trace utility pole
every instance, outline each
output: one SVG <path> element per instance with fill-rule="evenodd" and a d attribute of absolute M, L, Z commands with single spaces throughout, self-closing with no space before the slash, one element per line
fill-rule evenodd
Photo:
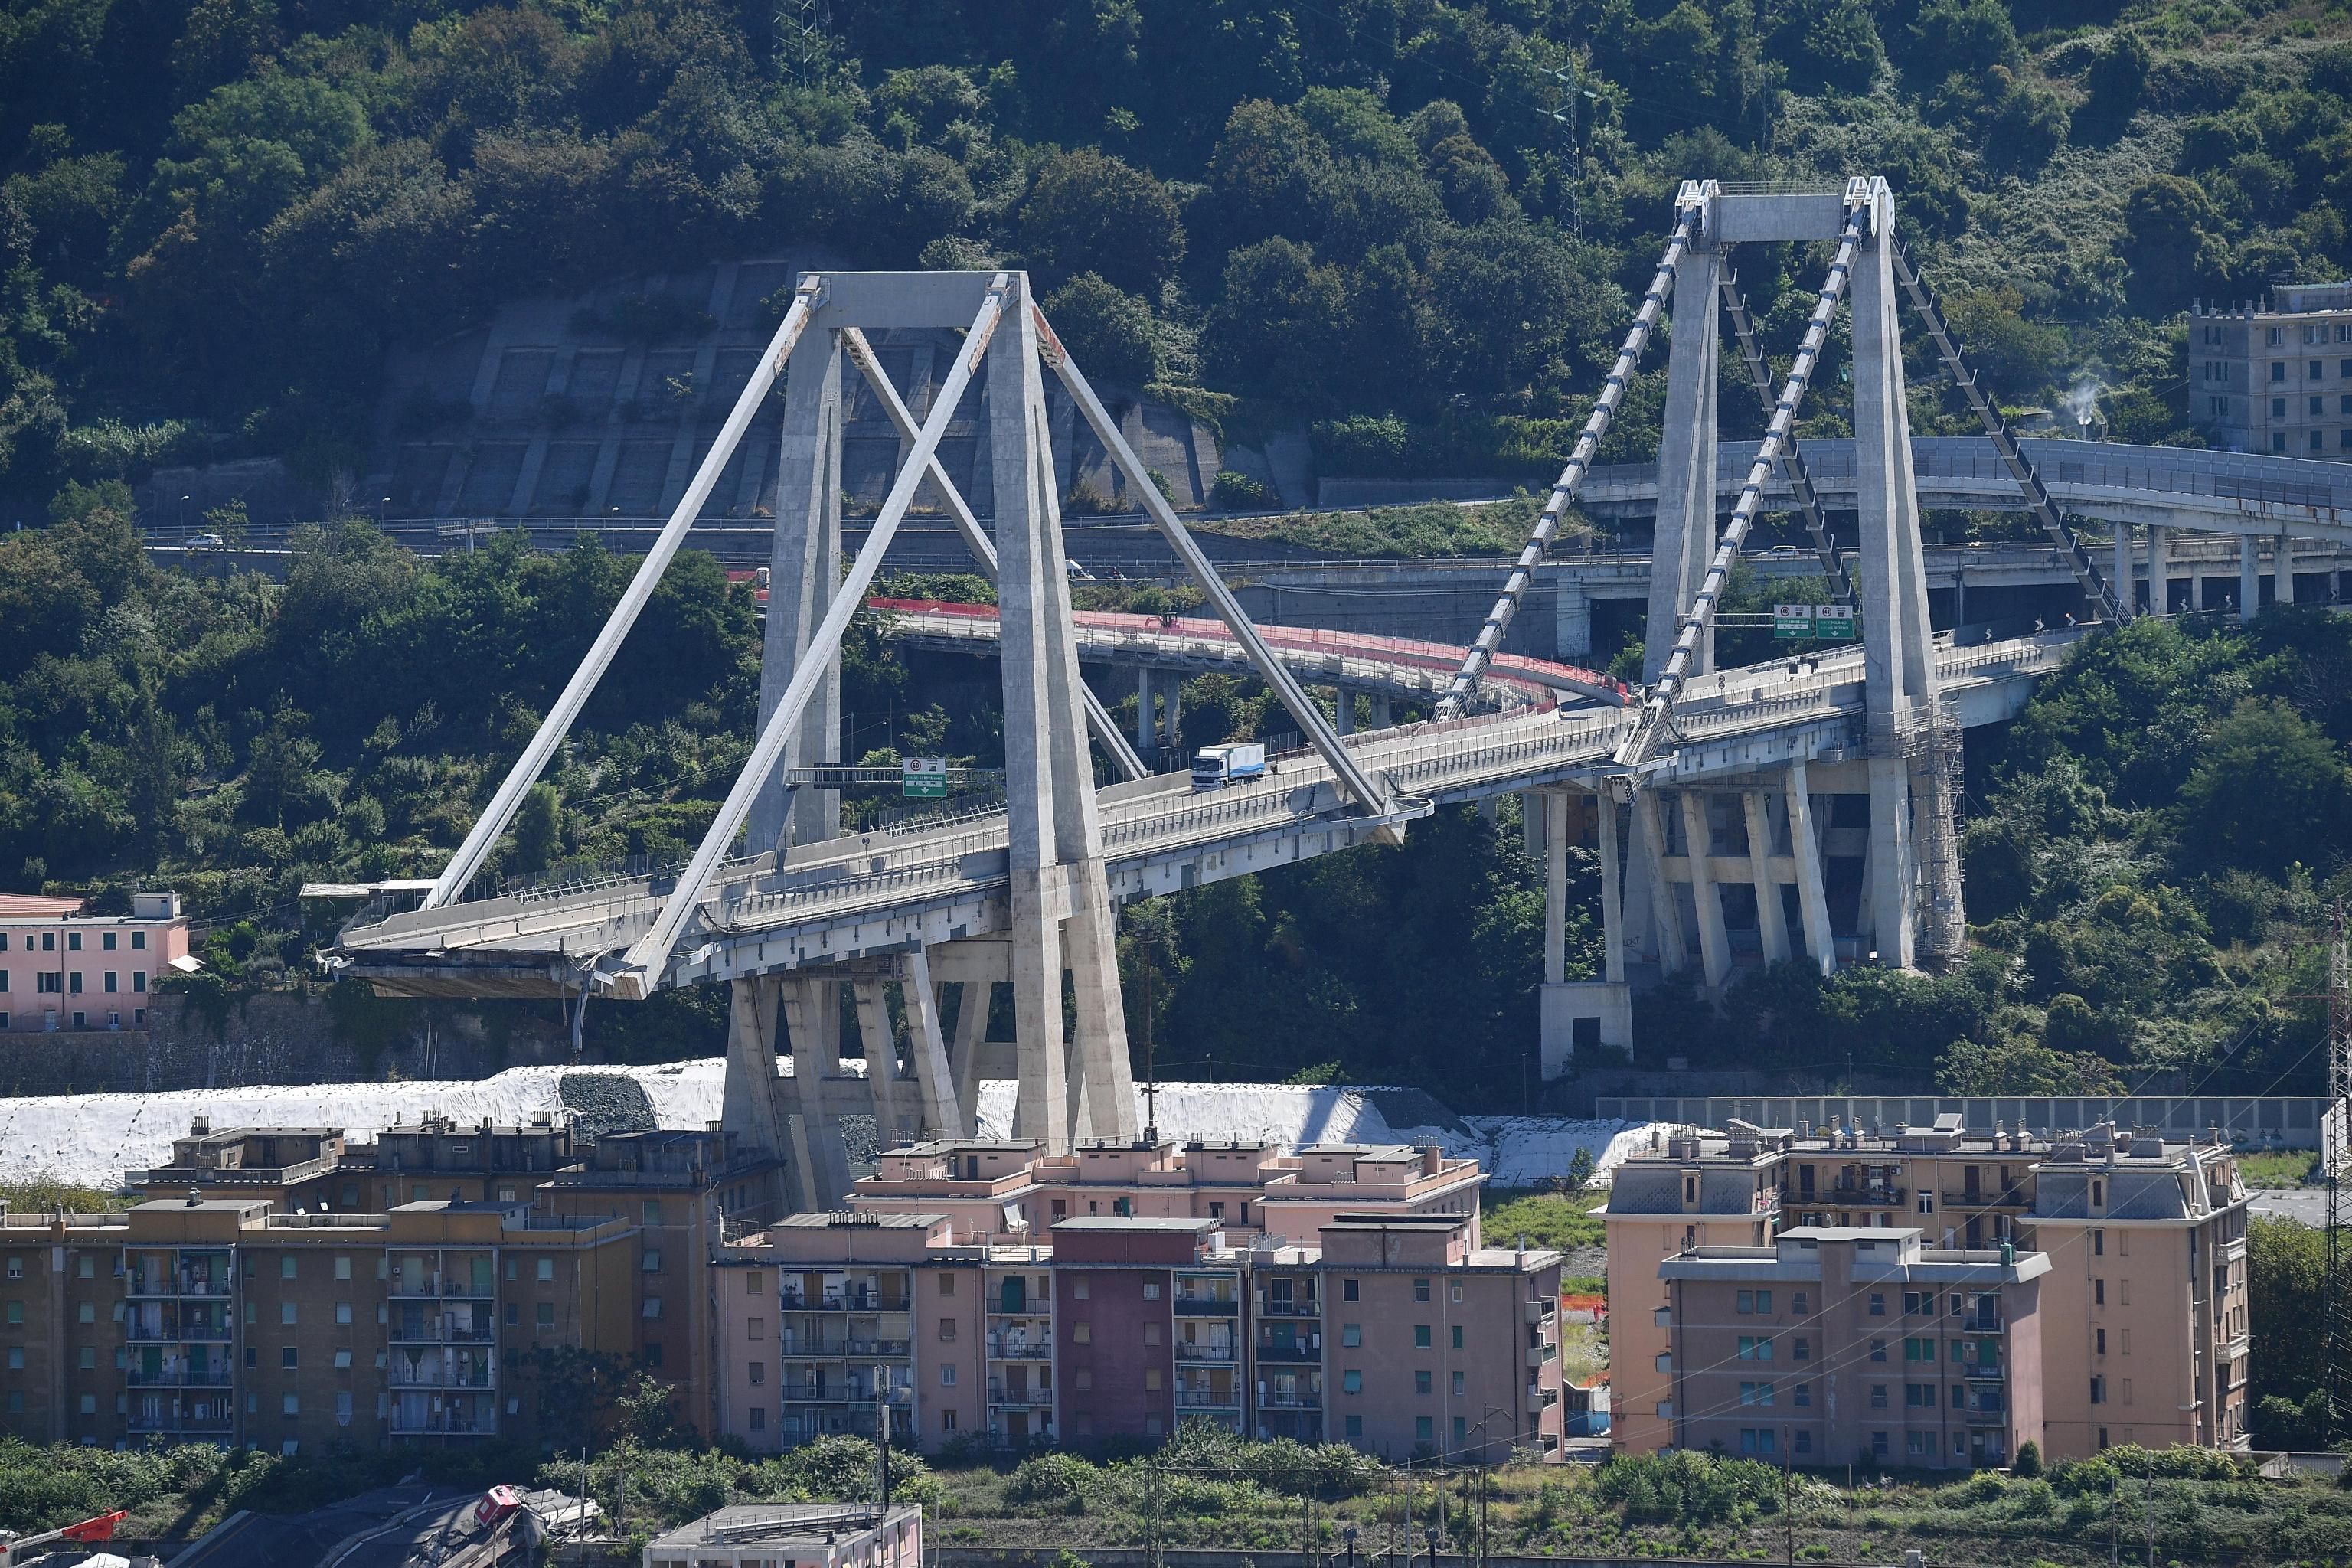
<path fill-rule="evenodd" d="M 1784 1529 L 1787 1568 L 1793 1568 L 1794 1559 L 1793 1521 L 1790 1462 L 1785 1457 L 1782 1468 Z"/>
<path fill-rule="evenodd" d="M 2328 1402 L 2329 1437 L 2344 1435 L 2347 1384 L 2352 1386 L 2352 1305 L 2341 1282 L 2346 1262 L 2342 1227 L 2352 1223 L 2352 1194 L 2347 1193 L 2347 1144 L 2352 1144 L 2352 946 L 2347 946 L 2346 908 L 2340 900 L 2332 907 L 2327 997 L 2329 1106 L 2321 1124 L 2327 1213 L 2322 1385 Z"/>
<path fill-rule="evenodd" d="M 887 1513 L 890 1505 L 892 1483 L 889 1453 L 891 1428 L 887 1363 L 877 1363 L 874 1368 L 876 1383 L 877 1466 L 877 1489 L 883 1510 Z"/>

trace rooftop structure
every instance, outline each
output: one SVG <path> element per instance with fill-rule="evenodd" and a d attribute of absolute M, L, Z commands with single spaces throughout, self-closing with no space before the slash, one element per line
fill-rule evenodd
<path fill-rule="evenodd" d="M 783 1504 L 734 1504 L 656 1536 L 643 1549 L 643 1568 L 919 1568 L 922 1559 L 922 1510 L 910 1506 Z"/>

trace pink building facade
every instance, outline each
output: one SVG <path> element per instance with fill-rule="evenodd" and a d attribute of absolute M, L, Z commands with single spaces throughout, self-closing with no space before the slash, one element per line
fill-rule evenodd
<path fill-rule="evenodd" d="M 150 997 L 173 961 L 189 953 L 189 929 L 175 893 L 133 894 L 133 912 L 127 916 L 89 915 L 82 899 L 0 895 L 0 1034 L 145 1028 Z"/>

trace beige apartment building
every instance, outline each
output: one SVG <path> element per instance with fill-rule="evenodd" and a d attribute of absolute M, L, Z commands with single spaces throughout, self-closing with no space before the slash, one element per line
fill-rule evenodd
<path fill-rule="evenodd" d="M 2266 307 L 2210 308 L 2200 301 L 2189 319 L 2189 411 L 2218 449 L 2339 460 L 2352 459 L 2352 282 L 2281 286 Z"/>
<path fill-rule="evenodd" d="M 1927 1247 L 1917 1228 L 1798 1226 L 1764 1246 L 1696 1247 L 1667 1258 L 1659 1268 L 1670 1294 L 1666 1312 L 1675 1393 L 1665 1416 L 1673 1447 L 1795 1464 L 1940 1468 L 2006 1465 L 2023 1441 L 2043 1442 L 2042 1395 L 2044 1375 L 2037 1283 L 2051 1268 L 2042 1254 Z"/>
<path fill-rule="evenodd" d="M 147 1006 L 157 983 L 189 953 L 189 925 L 174 892 L 132 894 L 129 915 L 93 915 L 82 898 L 0 894 L 0 1033 L 145 1029 Z"/>
<path fill-rule="evenodd" d="M 2053 1138 L 2009 1128 L 1972 1134 L 1949 1115 L 1929 1128 L 1768 1130 L 1735 1121 L 1721 1133 L 1694 1130 L 1661 1138 L 1620 1166 L 1603 1219 L 1608 1229 L 1615 1447 L 1633 1453 L 1685 1445 L 1694 1409 L 1717 1409 L 1712 1394 L 1685 1386 L 1698 1364 L 1675 1352 L 1672 1285 L 1694 1258 L 1723 1255 L 1735 1271 L 1740 1251 L 1772 1247 L 1779 1234 L 1908 1233 L 1935 1261 L 2037 1257 L 2030 1333 L 1995 1349 L 2004 1387 L 2034 1386 L 2034 1440 L 2052 1457 L 2084 1455 L 2117 1442 L 2245 1446 L 2244 1197 L 2229 1148 L 2217 1138 L 2176 1142 L 2101 1127 Z M 2023 1425 L 2012 1418 L 1996 1444 L 1991 1426 L 1964 1428 L 1965 1454 L 1943 1441 L 1932 1452 L 1910 1453 L 1915 1426 L 1790 1427 L 1785 1440 L 1848 1441 L 1852 1431 L 1903 1433 L 1886 1461 L 1951 1467 L 2014 1453 Z M 1875 1333 L 1849 1343 L 1837 1323 L 1807 1333 L 1811 1356 L 1870 1358 Z M 1966 1342 L 1986 1336 L 1943 1323 L 1935 1336 Z M 1704 1427 L 1707 1445 L 1743 1427 Z M 1941 1319 L 1958 1312 L 1947 1289 Z"/>
<path fill-rule="evenodd" d="M 633 1227 L 623 1222 L 555 1216 L 521 1203 L 432 1200 L 378 1214 L 277 1214 L 264 1198 L 152 1200 L 110 1215 L 0 1215 L 0 1427 L 32 1440 L 110 1444 L 159 1437 L 296 1450 L 306 1443 L 459 1440 L 500 1434 L 526 1440 L 578 1430 L 571 1388 L 542 1374 L 562 1369 L 562 1352 L 625 1351 Z"/>

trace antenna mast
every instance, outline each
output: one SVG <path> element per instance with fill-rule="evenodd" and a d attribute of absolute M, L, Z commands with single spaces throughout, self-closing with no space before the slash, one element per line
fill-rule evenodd
<path fill-rule="evenodd" d="M 2352 947 L 2348 947 L 2345 907 L 2340 901 L 2332 907 L 2327 991 L 2328 1106 L 2321 1126 L 2327 1214 L 2322 1384 L 2328 1396 L 2331 1436 L 2343 1435 L 2347 1411 L 2352 1411 L 2352 1302 L 2344 1288 L 2344 1226 L 2352 1221 Z"/>

